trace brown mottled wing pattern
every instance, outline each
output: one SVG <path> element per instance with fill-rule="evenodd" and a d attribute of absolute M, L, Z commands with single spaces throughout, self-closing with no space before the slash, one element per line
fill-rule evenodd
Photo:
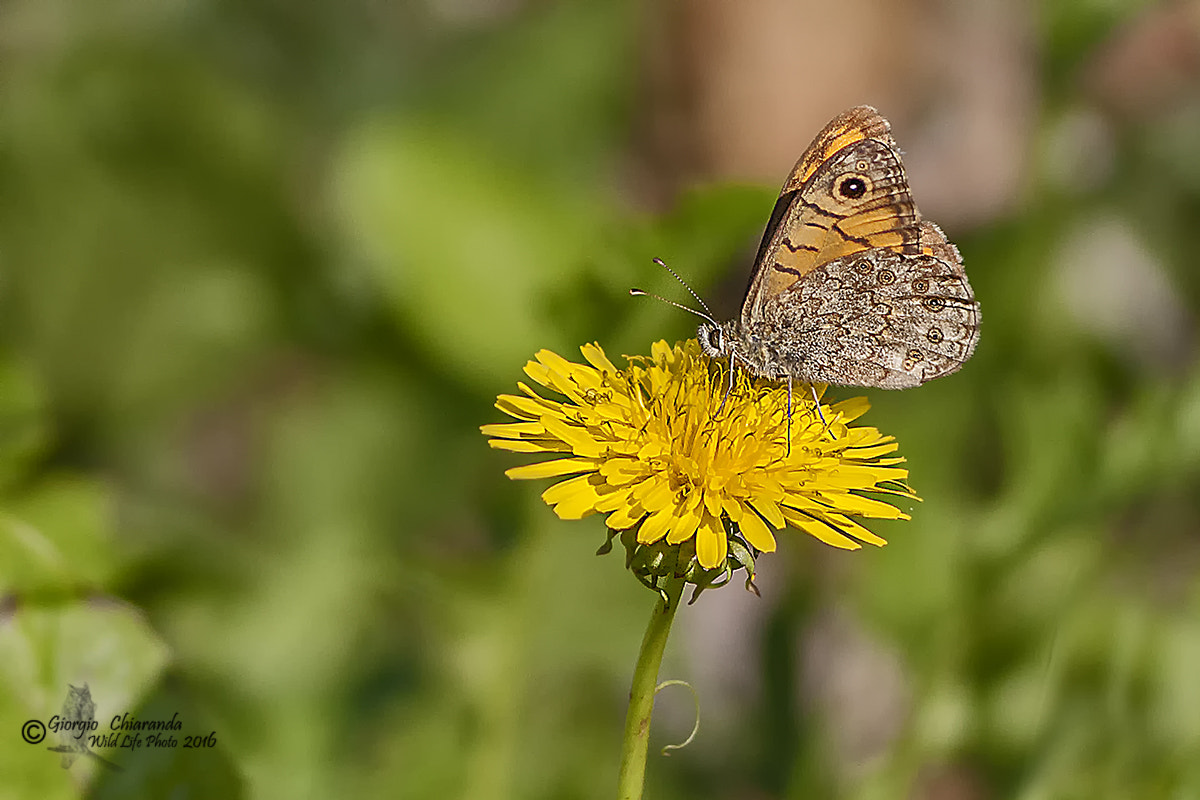
<path fill-rule="evenodd" d="M 931 255 L 958 267 L 961 269 L 962 259 L 957 247 L 947 239 L 945 235 L 937 225 L 927 220 L 921 220 L 919 229 L 920 252 L 924 255 Z"/>
<path fill-rule="evenodd" d="M 760 324 L 766 303 L 820 265 L 841 257 L 875 248 L 913 255 L 920 251 L 919 215 L 912 200 L 906 176 L 888 122 L 872 108 L 863 105 L 838 115 L 814 140 L 794 168 L 784 187 L 763 237 L 742 309 L 742 324 L 750 329 Z"/>
<path fill-rule="evenodd" d="M 912 387 L 958 370 L 972 354 L 979 337 L 980 309 L 960 264 L 929 254 L 907 256 L 880 249 L 873 249 L 821 265 L 765 306 L 762 331 L 773 343 L 788 373 L 803 381 L 897 389 Z"/>

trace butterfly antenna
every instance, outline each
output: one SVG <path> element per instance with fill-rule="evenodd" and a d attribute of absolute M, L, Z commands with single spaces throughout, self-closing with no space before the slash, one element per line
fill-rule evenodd
<path fill-rule="evenodd" d="M 653 261 L 673 276 L 689 293 L 700 305 L 711 318 L 711 310 L 704 301 L 683 278 L 664 262 L 661 258 L 655 257 Z"/>
<path fill-rule="evenodd" d="M 637 288 L 630 288 L 630 296 L 644 296 L 653 298 L 670 305 L 698 316 L 715 326 L 719 324 L 710 314 L 702 312 L 656 294 L 650 293 Z"/>

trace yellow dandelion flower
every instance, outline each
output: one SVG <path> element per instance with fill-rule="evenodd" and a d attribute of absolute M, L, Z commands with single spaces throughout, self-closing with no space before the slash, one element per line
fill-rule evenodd
<path fill-rule="evenodd" d="M 913 499 L 894 439 L 870 427 L 850 425 L 870 407 L 863 397 L 817 408 L 804 391 L 796 391 L 789 429 L 786 386 L 740 376 L 732 392 L 727 391 L 727 373 L 711 364 L 694 339 L 672 347 L 662 340 L 651 347 L 651 355 L 627 357 L 627 369 L 617 369 L 596 343 L 581 347 L 586 364 L 575 363 L 547 350 L 540 351 L 524 370 L 531 380 L 563 399 L 547 398 L 525 383 L 517 383 L 523 395 L 499 395 L 496 408 L 519 421 L 481 426 L 492 447 L 521 453 L 553 454 L 555 458 L 506 470 L 510 479 L 565 478 L 541 495 L 561 519 L 577 519 L 600 513 L 612 531 L 635 531 L 638 544 L 694 545 L 696 560 L 707 571 L 724 565 L 730 554 L 730 529 L 760 553 L 776 549 L 775 531 L 790 525 L 838 548 L 851 549 L 887 543 L 856 521 L 863 518 L 909 519 L 903 511 L 871 495 L 893 495 Z"/>

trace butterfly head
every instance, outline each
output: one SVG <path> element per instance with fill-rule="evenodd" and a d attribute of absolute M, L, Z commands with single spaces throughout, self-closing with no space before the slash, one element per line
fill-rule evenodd
<path fill-rule="evenodd" d="M 721 358 L 729 355 L 732 347 L 732 339 L 729 328 L 731 323 L 718 323 L 711 321 L 707 321 L 700 325 L 697 331 L 697 337 L 703 351 L 711 358 Z"/>

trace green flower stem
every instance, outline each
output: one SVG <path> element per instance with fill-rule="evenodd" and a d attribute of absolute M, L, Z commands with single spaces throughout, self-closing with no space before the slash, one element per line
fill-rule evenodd
<path fill-rule="evenodd" d="M 650 723 L 659 669 L 674 616 L 679 604 L 685 582 L 683 578 L 671 577 L 662 587 L 666 597 L 658 600 L 644 636 L 633 678 L 623 740 L 618 791 L 618 800 L 637 800 L 642 797 L 649 739 Z"/>

